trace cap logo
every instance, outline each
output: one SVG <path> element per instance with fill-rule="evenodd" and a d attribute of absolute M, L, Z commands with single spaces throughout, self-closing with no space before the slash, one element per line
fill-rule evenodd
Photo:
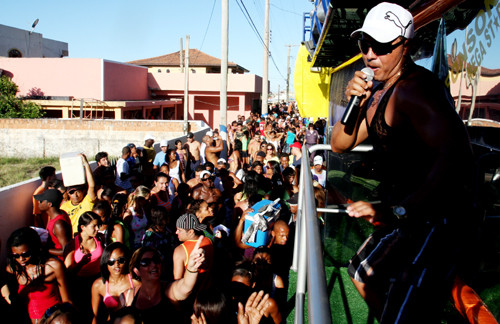
<path fill-rule="evenodd" d="M 395 24 L 396 27 L 400 28 L 401 32 L 400 36 L 401 35 L 402 36 L 406 35 L 406 31 L 412 23 L 411 19 L 405 27 L 398 16 L 391 11 L 387 11 L 385 15 L 384 19 L 391 21 Z"/>

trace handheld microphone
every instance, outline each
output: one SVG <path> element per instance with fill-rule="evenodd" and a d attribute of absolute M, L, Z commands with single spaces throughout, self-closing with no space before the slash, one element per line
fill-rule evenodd
<path fill-rule="evenodd" d="M 353 128 L 357 120 L 359 113 L 359 105 L 361 100 L 361 96 L 352 96 L 347 106 L 343 116 L 340 123 L 349 127 Z M 374 76 L 373 70 L 367 67 L 366 67 L 361 70 L 366 76 L 365 81 L 368 82 L 372 80 Z"/>

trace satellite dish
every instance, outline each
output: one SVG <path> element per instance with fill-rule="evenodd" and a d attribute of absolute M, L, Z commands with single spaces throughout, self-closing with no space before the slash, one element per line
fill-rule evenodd
<path fill-rule="evenodd" d="M 32 26 L 32 28 L 35 28 L 39 21 L 38 17 L 33 23 Z"/>

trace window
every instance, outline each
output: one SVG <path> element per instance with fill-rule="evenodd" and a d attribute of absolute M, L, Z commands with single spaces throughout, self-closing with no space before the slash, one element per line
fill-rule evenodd
<path fill-rule="evenodd" d="M 192 73 L 196 73 L 196 70 L 195 69 L 191 69 L 191 70 Z"/>
<path fill-rule="evenodd" d="M 160 73 L 162 72 L 161 69 L 158 69 L 157 72 Z"/>
<path fill-rule="evenodd" d="M 166 73 L 170 73 L 170 69 L 166 69 Z"/>
<path fill-rule="evenodd" d="M 10 49 L 8 53 L 8 57 L 14 58 L 18 57 L 22 57 L 22 53 L 17 49 L 13 48 L 15 49 Z"/>

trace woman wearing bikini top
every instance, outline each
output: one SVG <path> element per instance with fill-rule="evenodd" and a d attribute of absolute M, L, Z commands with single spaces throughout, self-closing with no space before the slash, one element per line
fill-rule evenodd
<path fill-rule="evenodd" d="M 70 302 L 69 297 L 64 270 L 64 266 L 59 259 L 47 257 L 42 251 L 42 245 L 39 237 L 36 231 L 28 227 L 23 227 L 13 232 L 7 240 L 7 272 L 14 275 L 17 280 L 18 286 L 18 293 L 20 297 L 24 297 L 27 302 L 27 309 L 32 323 L 38 323 L 47 309 L 61 302 Z M 15 299 L 10 296 L 4 296 L 8 302 Z M 21 322 L 21 314 L 16 314 L 16 319 Z M 8 317 L 2 318 L 8 321 Z M 5 317 L 11 314 L 4 314 Z"/>
<path fill-rule="evenodd" d="M 130 258 L 130 253 L 127 247 L 123 243 L 115 242 L 107 246 L 104 250 L 102 255 L 100 264 L 101 272 L 101 278 L 96 279 L 92 286 L 92 305 L 93 315 L 92 324 L 100 323 L 105 318 L 98 317 L 101 300 L 106 307 L 108 314 L 108 321 L 111 314 L 124 307 L 130 306 L 133 300 L 135 293 L 139 288 L 142 283 L 132 278 L 128 270 L 128 262 Z"/>

